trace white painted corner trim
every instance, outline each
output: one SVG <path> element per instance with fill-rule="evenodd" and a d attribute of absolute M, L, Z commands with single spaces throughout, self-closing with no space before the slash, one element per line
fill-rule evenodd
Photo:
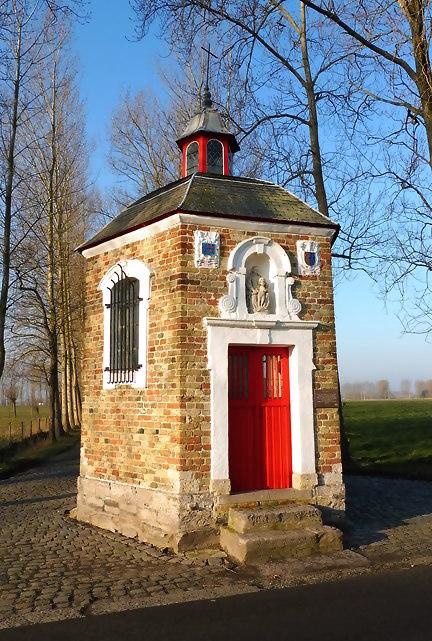
<path fill-rule="evenodd" d="M 207 330 L 208 366 L 210 371 L 211 393 L 211 481 L 229 481 L 228 434 L 228 350 L 230 345 L 270 345 L 285 346 L 289 348 L 292 455 L 292 474 L 316 475 L 312 372 L 315 368 L 313 361 L 313 330 L 318 326 L 317 322 L 303 321 L 291 322 L 234 320 L 215 318 L 204 318 L 204 324 Z"/>
<path fill-rule="evenodd" d="M 120 385 L 129 385 L 135 388 L 142 388 L 146 387 L 147 375 L 148 311 L 151 292 L 151 280 L 152 272 L 143 261 L 136 259 L 119 261 L 109 269 L 100 282 L 98 288 L 102 293 L 102 301 L 104 312 L 103 357 L 103 388 L 107 390 L 114 389 Z M 109 372 L 105 371 L 110 362 L 110 310 L 108 306 L 110 302 L 110 291 L 115 282 L 115 275 L 119 270 L 120 266 L 128 277 L 137 279 L 139 283 L 139 320 L 138 343 L 138 363 L 142 366 L 134 373 L 134 381 L 130 383 L 109 383 Z"/>

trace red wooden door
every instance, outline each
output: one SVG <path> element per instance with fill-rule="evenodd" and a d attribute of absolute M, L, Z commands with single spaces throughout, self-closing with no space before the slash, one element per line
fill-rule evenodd
<path fill-rule="evenodd" d="M 234 346 L 229 348 L 228 388 L 229 392 L 229 466 L 232 492 L 266 489 L 286 488 L 291 486 L 292 472 L 289 383 L 289 356 L 287 347 L 244 347 Z"/>

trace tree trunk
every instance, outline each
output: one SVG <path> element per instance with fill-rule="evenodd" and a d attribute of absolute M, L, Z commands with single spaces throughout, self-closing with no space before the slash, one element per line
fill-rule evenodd
<path fill-rule="evenodd" d="M 309 113 L 309 132 L 310 146 L 312 157 L 312 164 L 315 187 L 315 193 L 319 211 L 323 214 L 329 216 L 327 198 L 322 168 L 322 161 L 320 144 L 319 139 L 319 126 L 314 83 L 313 80 L 310 65 L 307 38 L 307 26 L 305 5 L 302 1 L 300 4 L 301 20 L 301 28 L 300 35 L 302 59 L 305 76 L 305 88 L 307 97 Z"/>
<path fill-rule="evenodd" d="M 61 404 L 63 428 L 68 431 L 73 423 L 70 419 L 69 384 L 68 367 L 69 355 L 67 337 L 67 318 L 68 314 L 67 303 L 65 276 L 64 251 L 62 245 L 62 229 L 60 225 L 59 251 L 60 267 L 61 313 L 60 333 L 61 353 L 61 363 L 60 367 L 61 375 Z"/>
<path fill-rule="evenodd" d="M 56 167 L 57 163 L 56 144 L 57 129 L 56 124 L 56 67 L 54 64 L 53 77 L 51 114 L 51 162 L 49 170 L 49 176 L 47 236 L 47 291 L 48 321 L 49 327 L 50 375 L 49 382 L 51 390 L 54 414 L 55 428 L 58 435 L 64 435 L 62 420 L 61 405 L 59 383 L 58 335 L 59 331 L 58 314 L 56 296 L 55 269 L 55 238 L 54 234 L 55 200 L 56 193 L 55 182 Z"/>
<path fill-rule="evenodd" d="M 52 385 L 54 414 L 55 420 L 55 428 L 57 436 L 61 436 L 65 433 L 63 428 L 61 408 L 59 367 L 58 350 L 57 341 L 58 341 L 56 333 L 50 335 L 50 388 Z"/>
<path fill-rule="evenodd" d="M 21 83 L 21 25 L 19 25 L 17 35 L 17 41 L 15 51 L 15 55 L 16 69 L 15 74 L 10 138 L 7 156 L 4 204 L 3 241 L 2 252 L 2 275 L 0 293 L 0 379 L 3 374 L 5 363 L 6 354 L 5 343 L 5 335 L 8 299 L 9 294 L 10 280 L 11 238 L 12 208 L 15 171 L 15 153 L 18 124 L 18 112 Z"/>
<path fill-rule="evenodd" d="M 64 337 L 62 332 L 61 343 L 62 343 L 61 366 L 60 365 L 61 381 L 61 408 L 62 422 L 64 430 L 68 431 L 71 427 L 69 419 L 68 404 L 68 386 L 67 365 L 68 355 L 67 355 Z"/>
<path fill-rule="evenodd" d="M 429 154 L 429 164 L 432 165 L 432 78 L 428 39 L 426 31 L 425 18 L 425 4 L 424 0 L 399 0 L 399 4 L 407 19 L 410 27 L 411 33 L 413 57 L 415 61 L 416 81 L 423 114 L 424 124 L 426 132 Z"/>
<path fill-rule="evenodd" d="M 77 425 L 81 427 L 82 417 L 82 402 L 78 371 L 76 357 L 75 345 L 73 349 L 72 362 L 73 371 L 74 391 L 73 397 L 74 403 L 74 410 L 77 420 Z"/>
<path fill-rule="evenodd" d="M 50 438 L 53 442 L 57 440 L 56 419 L 56 387 L 55 383 L 56 379 L 55 372 L 55 364 L 53 360 L 52 354 L 50 354 L 50 362 L 48 378 L 49 396 L 49 408 L 50 412 L 49 431 Z"/>

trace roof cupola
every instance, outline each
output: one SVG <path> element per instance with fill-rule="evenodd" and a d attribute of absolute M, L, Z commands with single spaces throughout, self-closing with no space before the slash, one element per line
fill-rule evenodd
<path fill-rule="evenodd" d="M 181 135 L 176 141 L 182 153 L 182 177 L 198 172 L 226 175 L 232 175 L 232 155 L 239 150 L 239 146 L 234 135 L 225 126 L 222 116 L 214 107 L 208 85 L 206 85 L 201 104 L 197 112 L 189 121 Z"/>

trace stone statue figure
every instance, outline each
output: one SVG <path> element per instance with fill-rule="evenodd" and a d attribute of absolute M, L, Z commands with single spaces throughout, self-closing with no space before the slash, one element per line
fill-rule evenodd
<path fill-rule="evenodd" d="M 268 311 L 269 305 L 269 295 L 268 286 L 266 281 L 264 277 L 260 276 L 257 283 L 255 287 L 252 288 L 251 295 L 251 304 L 253 312 L 255 313 Z"/>

